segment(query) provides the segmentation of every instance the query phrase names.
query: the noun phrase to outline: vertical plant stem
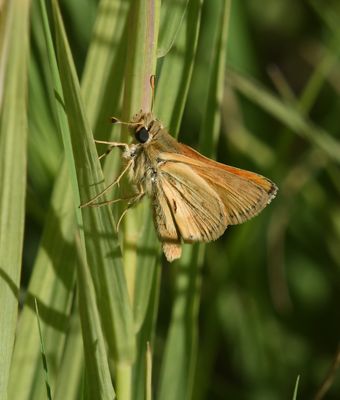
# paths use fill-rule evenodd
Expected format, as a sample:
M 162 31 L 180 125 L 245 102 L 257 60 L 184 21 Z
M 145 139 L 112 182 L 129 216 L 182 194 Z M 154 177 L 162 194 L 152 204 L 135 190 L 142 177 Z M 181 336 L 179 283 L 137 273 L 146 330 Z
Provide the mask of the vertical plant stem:
M 131 364 L 125 363 L 118 363 L 117 368 L 116 374 L 116 378 L 117 384 L 116 383 L 117 397 L 118 399 L 127 400 L 132 399 L 132 369 Z
M 125 78 L 126 80 L 123 107 L 123 116 L 125 120 L 129 120 L 133 114 L 140 110 L 151 111 L 152 93 L 150 82 L 150 77 L 155 74 L 156 68 L 156 55 L 159 24 L 160 0 L 138 0 L 133 3 L 130 18 L 130 25 L 132 28 L 130 32 Z M 133 304 L 137 258 L 136 251 L 142 229 L 141 228 L 149 218 L 145 219 L 147 207 L 140 207 L 131 211 L 125 216 L 124 249 L 124 257 L 129 293 Z
M 141 109 L 145 111 L 151 110 L 152 94 L 150 83 L 150 77 L 156 73 L 156 56 L 159 24 L 160 0 L 136 0 L 132 5 L 129 24 L 131 28 L 129 37 L 125 78 L 125 88 L 123 106 L 123 116 L 125 120 L 129 120 L 135 112 Z M 139 251 L 141 240 L 146 234 L 152 230 L 149 205 L 144 202 L 140 206 L 129 211 L 125 217 L 124 226 L 124 243 L 123 256 L 128 287 L 131 303 L 134 304 L 137 268 L 141 265 L 149 269 L 151 274 L 149 278 L 151 283 L 154 271 L 156 252 L 150 257 L 143 250 Z M 132 364 L 128 365 L 117 365 L 117 387 L 118 397 L 128 400 L 131 396 L 132 374 Z M 142 264 L 145 257 L 149 265 Z

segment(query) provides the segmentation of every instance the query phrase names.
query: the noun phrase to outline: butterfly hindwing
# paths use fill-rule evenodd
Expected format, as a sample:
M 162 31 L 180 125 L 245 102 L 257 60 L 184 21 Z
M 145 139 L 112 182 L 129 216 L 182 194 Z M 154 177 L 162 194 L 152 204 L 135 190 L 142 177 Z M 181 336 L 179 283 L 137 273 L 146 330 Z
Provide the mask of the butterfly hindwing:
M 183 240 L 189 242 L 194 242 L 199 241 L 208 242 L 216 239 L 223 234 L 228 224 L 227 223 L 225 208 L 218 195 L 202 178 L 193 171 L 191 167 L 183 163 L 168 163 L 166 162 L 159 167 L 158 184 L 160 188 L 163 192 L 171 212 L 172 217 L 179 233 Z
M 160 185 L 155 185 L 154 190 L 152 202 L 153 208 L 153 214 L 154 224 L 156 228 L 157 232 L 162 244 L 162 248 L 165 255 L 168 261 L 170 262 L 180 257 L 182 252 L 181 247 L 181 241 L 180 236 L 176 228 L 175 222 L 173 218 L 172 213 L 166 198 L 163 190 Z

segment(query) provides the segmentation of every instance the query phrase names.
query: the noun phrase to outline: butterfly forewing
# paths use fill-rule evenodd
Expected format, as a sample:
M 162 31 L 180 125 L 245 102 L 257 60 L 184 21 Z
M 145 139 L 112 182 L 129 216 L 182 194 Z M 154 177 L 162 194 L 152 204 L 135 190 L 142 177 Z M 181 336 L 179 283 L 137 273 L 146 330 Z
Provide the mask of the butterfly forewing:
M 159 167 L 159 183 L 163 190 L 179 232 L 184 241 L 192 242 L 201 241 L 206 242 L 217 239 L 225 230 L 227 222 L 225 215 L 225 207 L 214 190 L 200 176 L 195 173 L 191 167 L 183 163 L 176 163 L 166 162 Z
M 224 205 L 225 205 L 229 223 L 233 225 L 242 223 L 257 215 L 268 203 L 271 199 L 271 195 L 267 192 L 267 181 L 264 182 L 265 187 L 254 181 L 255 180 L 250 181 L 242 176 L 235 173 L 217 169 L 215 170 L 207 169 L 197 165 L 194 170 L 213 187 L 220 197 Z
M 276 186 L 269 180 L 257 174 L 231 167 L 209 160 L 209 167 L 205 161 L 203 162 L 199 159 L 180 154 L 168 153 L 163 153 L 158 157 L 162 164 L 161 171 L 166 170 L 171 172 L 176 171 L 176 180 L 179 182 L 186 182 L 182 188 L 184 198 L 187 194 L 187 187 L 192 187 L 192 183 L 198 182 L 198 176 L 207 188 L 208 185 L 211 195 L 210 201 L 217 199 L 224 205 L 224 219 L 219 219 L 224 228 L 219 235 L 221 235 L 229 224 L 236 224 L 241 223 L 251 218 L 259 213 L 271 200 L 275 196 L 276 190 Z M 186 169 L 184 167 L 191 170 L 191 174 L 185 173 Z M 219 216 L 214 209 L 213 213 L 215 218 Z M 210 210 L 211 208 L 210 203 L 206 203 Z M 204 159 L 204 157 L 195 152 Z M 193 218 L 197 215 L 194 213 Z

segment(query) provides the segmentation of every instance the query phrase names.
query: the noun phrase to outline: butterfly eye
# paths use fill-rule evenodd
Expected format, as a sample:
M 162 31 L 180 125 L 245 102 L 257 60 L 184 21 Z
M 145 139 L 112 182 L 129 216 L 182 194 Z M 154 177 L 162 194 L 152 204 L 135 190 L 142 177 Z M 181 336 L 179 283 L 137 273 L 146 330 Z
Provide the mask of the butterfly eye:
M 135 136 L 137 140 L 141 143 L 145 143 L 149 138 L 149 131 L 144 127 L 141 128 L 141 129 L 135 132 Z

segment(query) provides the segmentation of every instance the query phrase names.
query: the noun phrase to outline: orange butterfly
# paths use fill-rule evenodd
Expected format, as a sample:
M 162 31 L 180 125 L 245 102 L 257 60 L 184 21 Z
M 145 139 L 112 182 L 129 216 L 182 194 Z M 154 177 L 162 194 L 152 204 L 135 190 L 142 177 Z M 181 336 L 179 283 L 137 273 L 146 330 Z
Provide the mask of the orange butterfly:
M 181 242 L 209 242 L 218 238 L 222 235 L 228 226 L 242 223 L 257 215 L 276 196 L 277 187 L 272 181 L 258 174 L 222 164 L 205 157 L 188 146 L 180 143 L 169 134 L 160 121 L 154 118 L 152 113 L 140 111 L 127 124 L 134 129 L 135 143 L 131 144 L 112 142 L 96 141 L 110 145 L 106 155 L 115 147 L 123 147 L 123 158 L 127 160 L 127 165 L 121 174 L 112 184 L 90 201 L 82 206 L 93 205 L 94 201 L 115 184 L 119 182 L 120 178 L 127 172 L 132 183 L 136 185 L 139 193 L 130 200 L 129 205 L 136 203 L 146 194 L 152 198 L 153 218 L 155 227 L 167 260 L 171 262 L 181 256 L 182 249 Z M 113 123 L 122 123 L 113 117 Z M 108 204 L 113 202 L 105 202 L 98 205 Z

